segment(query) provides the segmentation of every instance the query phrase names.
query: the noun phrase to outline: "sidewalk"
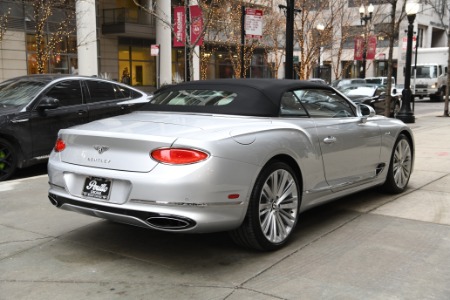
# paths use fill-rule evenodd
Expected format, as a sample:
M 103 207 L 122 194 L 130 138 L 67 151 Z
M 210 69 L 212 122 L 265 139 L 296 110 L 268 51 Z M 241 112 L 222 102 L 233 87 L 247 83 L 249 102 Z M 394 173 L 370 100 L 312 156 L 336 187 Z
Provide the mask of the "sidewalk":
M 353 195 L 303 213 L 291 243 L 279 251 L 267 253 L 249 251 L 234 245 L 226 234 L 189 235 L 169 234 L 131 227 L 56 209 L 47 200 L 47 175 L 0 183 L 0 300 L 19 299 L 181 299 L 265 300 L 286 299 L 436 299 L 449 300 L 450 294 L 450 118 L 438 117 L 434 114 L 418 116 L 415 123 L 409 125 L 415 133 L 416 159 L 408 191 L 399 195 L 385 195 L 373 190 Z

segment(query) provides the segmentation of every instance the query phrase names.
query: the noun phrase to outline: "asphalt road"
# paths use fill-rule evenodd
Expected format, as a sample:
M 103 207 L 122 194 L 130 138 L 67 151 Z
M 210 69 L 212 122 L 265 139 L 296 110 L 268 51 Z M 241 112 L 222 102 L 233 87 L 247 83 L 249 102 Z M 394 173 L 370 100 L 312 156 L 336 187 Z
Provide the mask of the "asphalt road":
M 291 243 L 279 251 L 266 253 L 251 251 L 235 246 L 225 233 L 196 235 L 168 234 L 114 223 L 53 208 L 47 198 L 47 179 L 45 172 L 37 176 L 16 179 L 0 183 L 0 299 L 221 299 L 225 300 L 324 299 L 450 299 L 450 130 L 450 118 L 439 117 L 424 104 L 422 113 L 417 104 L 416 122 L 410 125 L 416 137 L 416 162 L 408 190 L 400 195 L 385 195 L 374 189 L 347 197 L 302 214 Z

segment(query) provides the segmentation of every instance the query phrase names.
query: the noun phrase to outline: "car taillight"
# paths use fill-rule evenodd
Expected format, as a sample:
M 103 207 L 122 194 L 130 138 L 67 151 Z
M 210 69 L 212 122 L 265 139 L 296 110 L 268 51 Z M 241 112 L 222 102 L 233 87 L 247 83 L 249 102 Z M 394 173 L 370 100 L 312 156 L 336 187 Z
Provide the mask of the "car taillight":
M 162 163 L 178 165 L 179 164 L 190 164 L 200 162 L 208 158 L 209 155 L 205 152 L 199 150 L 182 148 L 163 148 L 161 149 L 156 149 L 151 152 L 151 157 L 157 161 Z
M 60 152 L 64 150 L 66 146 L 65 142 L 62 139 L 58 138 L 55 144 L 54 149 L 55 152 Z

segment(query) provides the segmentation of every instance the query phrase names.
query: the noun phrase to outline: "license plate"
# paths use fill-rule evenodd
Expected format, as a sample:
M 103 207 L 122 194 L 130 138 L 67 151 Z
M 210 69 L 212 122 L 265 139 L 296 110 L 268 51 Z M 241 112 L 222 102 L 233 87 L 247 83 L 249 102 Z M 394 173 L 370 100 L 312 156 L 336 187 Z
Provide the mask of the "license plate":
M 111 180 L 105 179 L 106 178 L 92 177 L 87 177 L 85 181 L 85 183 L 83 187 L 82 194 L 84 196 L 98 199 L 103 200 L 107 200 L 109 199 L 111 184 Z

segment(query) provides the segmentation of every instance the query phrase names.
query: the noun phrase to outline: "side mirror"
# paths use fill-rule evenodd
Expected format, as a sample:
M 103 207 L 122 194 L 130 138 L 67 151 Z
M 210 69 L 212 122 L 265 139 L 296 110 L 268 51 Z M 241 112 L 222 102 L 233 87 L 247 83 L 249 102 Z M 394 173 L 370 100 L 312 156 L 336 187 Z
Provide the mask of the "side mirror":
M 374 117 L 376 114 L 375 110 L 371 106 L 364 104 L 361 104 L 357 105 L 357 116 L 361 118 L 361 122 L 364 123 L 367 121 L 367 118 L 372 117 Z
M 37 108 L 38 108 L 38 110 L 54 109 L 59 107 L 60 105 L 59 100 L 55 98 L 45 96 L 45 97 L 42 98 Z

